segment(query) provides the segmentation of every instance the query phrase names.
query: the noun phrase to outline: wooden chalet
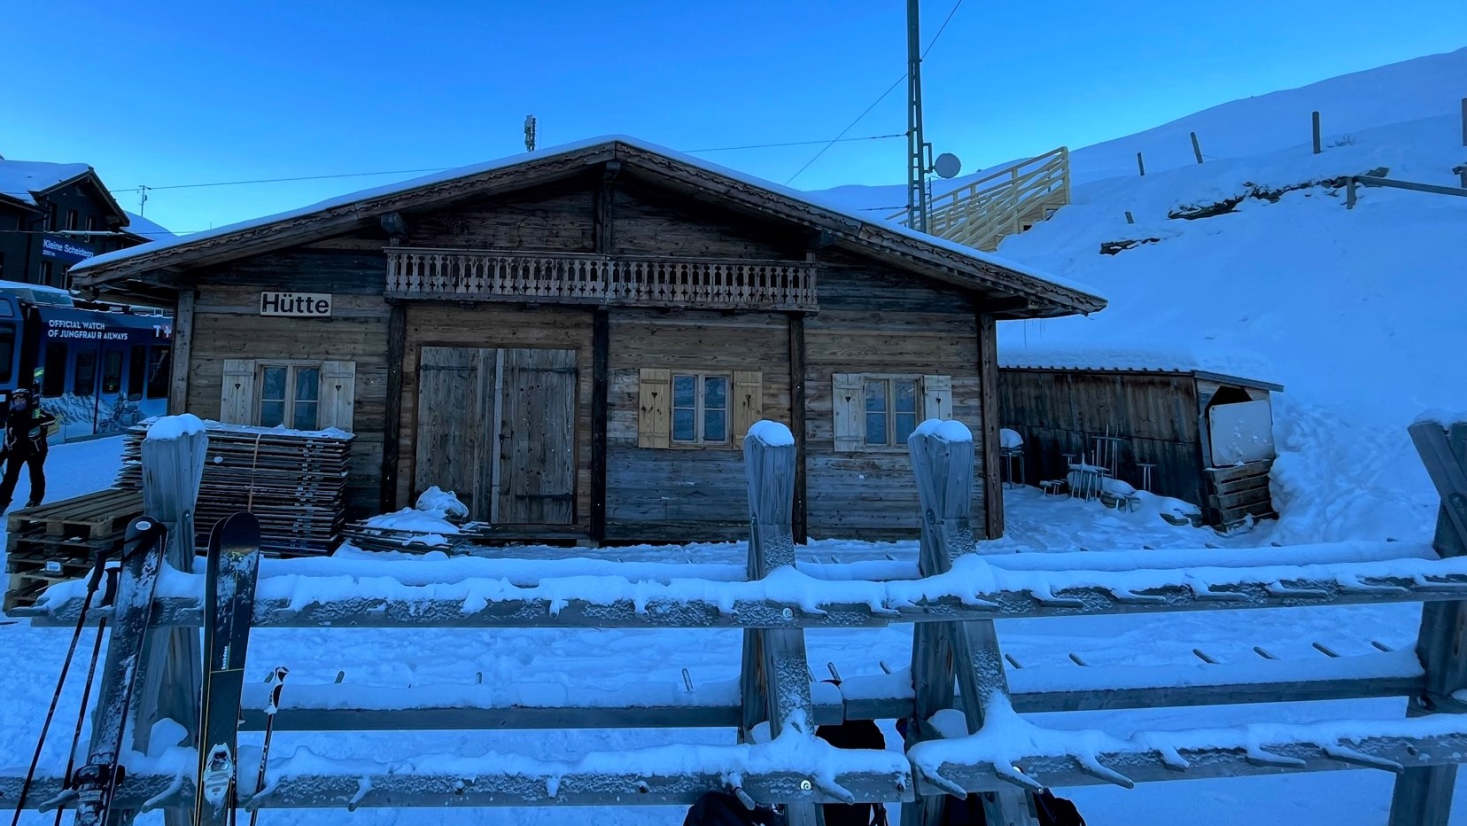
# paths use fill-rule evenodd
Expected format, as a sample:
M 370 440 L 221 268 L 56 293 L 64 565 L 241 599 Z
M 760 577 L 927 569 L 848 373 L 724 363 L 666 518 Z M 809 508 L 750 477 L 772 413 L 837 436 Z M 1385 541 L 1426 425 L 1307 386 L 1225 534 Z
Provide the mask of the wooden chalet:
M 760 417 L 791 423 L 800 455 L 794 520 L 798 536 L 892 537 L 916 532 L 916 498 L 903 440 L 918 421 L 931 416 L 961 419 L 979 440 L 975 515 L 989 537 L 1003 532 L 998 466 L 995 320 L 1092 313 L 1105 302 L 974 250 L 822 206 L 795 192 L 624 137 L 598 139 L 347 196 L 308 208 L 91 259 L 73 270 L 78 287 L 104 295 L 166 303 L 177 310 L 171 409 L 242 423 L 354 431 L 349 499 L 355 513 L 403 508 L 431 484 L 453 491 L 506 538 L 581 539 L 600 542 L 706 540 L 741 536 L 748 520 L 740 436 Z

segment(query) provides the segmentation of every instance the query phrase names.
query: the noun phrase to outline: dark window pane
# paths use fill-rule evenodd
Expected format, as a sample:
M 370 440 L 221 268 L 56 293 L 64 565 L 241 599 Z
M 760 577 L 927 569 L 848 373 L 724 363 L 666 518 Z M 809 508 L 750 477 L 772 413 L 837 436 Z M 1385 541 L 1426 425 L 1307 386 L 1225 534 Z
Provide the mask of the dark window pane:
M 86 397 L 94 392 L 97 354 L 93 351 L 77 353 L 72 393 Z
M 672 437 L 674 441 L 685 442 L 696 442 L 695 417 L 695 411 L 691 408 L 676 408 L 673 412 L 673 427 Z
M 673 388 L 674 396 L 673 403 L 675 407 L 694 407 L 696 403 L 696 377 L 689 375 L 678 375 L 673 377 Z
M 916 417 L 915 413 L 896 413 L 894 416 L 894 441 L 898 444 L 904 444 L 915 429 L 916 425 Z
M 315 430 L 318 426 L 318 403 L 314 401 L 295 401 L 292 424 L 292 428 L 303 430 Z
M 68 352 L 68 348 L 65 343 L 57 342 L 48 342 L 45 348 L 42 381 L 42 395 L 46 397 L 58 397 L 64 394 Z
M 148 398 L 161 398 L 167 396 L 170 374 L 171 352 L 170 347 L 162 346 L 154 346 L 150 354 L 150 365 L 148 374 L 146 394 Z
M 295 391 L 295 401 L 316 401 L 319 397 L 319 370 L 315 368 L 298 368 L 296 372 Z
M 283 367 L 267 367 L 262 370 L 262 381 L 260 395 L 261 400 L 276 401 L 283 401 L 285 398 L 287 369 Z
M 283 423 L 284 409 L 284 401 L 262 401 L 260 411 L 260 425 L 267 427 L 273 427 Z
M 711 442 L 722 442 L 727 440 L 726 423 L 726 411 L 705 408 L 704 415 L 704 440 Z
M 121 390 L 123 355 L 120 351 L 113 350 L 105 354 L 102 387 L 102 392 L 108 394 L 117 393 Z
M 711 376 L 704 379 L 705 398 L 704 403 L 705 408 L 714 408 L 723 411 L 727 406 L 727 378 Z
M 15 352 L 15 326 L 11 324 L 0 325 L 0 382 L 9 382 L 13 376 L 14 369 L 12 364 Z
M 885 412 L 867 412 L 866 417 L 866 443 L 872 445 L 887 445 L 887 418 Z
M 883 412 L 887 409 L 886 394 L 886 380 L 867 380 L 865 384 L 865 409 L 869 412 Z
M 900 413 L 915 413 L 917 409 L 917 401 L 916 382 L 909 380 L 896 380 L 894 386 L 893 411 Z
M 147 348 L 142 345 L 136 345 L 131 348 L 129 361 L 127 382 L 128 388 L 128 398 L 132 400 L 142 399 L 147 369 Z

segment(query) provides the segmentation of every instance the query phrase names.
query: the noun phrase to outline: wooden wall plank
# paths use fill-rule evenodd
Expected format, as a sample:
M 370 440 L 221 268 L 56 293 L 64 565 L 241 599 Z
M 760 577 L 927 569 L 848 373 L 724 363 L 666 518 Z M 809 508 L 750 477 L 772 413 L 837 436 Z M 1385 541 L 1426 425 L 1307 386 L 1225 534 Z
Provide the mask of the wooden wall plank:
M 591 450 L 590 462 L 591 482 L 589 521 L 591 539 L 598 542 L 606 539 L 607 457 L 607 430 L 609 379 L 610 324 L 608 310 L 598 308 L 593 317 L 592 355 Z
M 391 306 L 387 328 L 385 389 L 379 508 L 383 514 L 401 508 L 397 496 L 400 432 L 402 416 L 402 391 L 406 309 L 399 301 Z
M 788 317 L 788 356 L 790 391 L 790 416 L 789 425 L 796 442 L 795 475 L 792 514 L 792 531 L 795 543 L 806 544 L 808 540 L 808 529 L 806 495 L 807 473 L 806 468 L 807 448 L 806 408 L 807 404 L 805 389 L 806 384 L 804 314 L 792 313 Z
M 997 353 L 996 323 L 993 315 L 981 312 L 977 317 L 981 415 L 982 425 L 976 441 L 979 449 L 977 460 L 981 471 L 975 478 L 984 505 L 980 523 L 988 539 L 997 539 L 1004 534 L 1004 502 L 1001 478 L 999 423 L 1000 418 L 999 395 L 997 388 L 999 373 Z
M 192 289 L 180 289 L 178 295 L 173 324 L 170 385 L 167 410 L 171 414 L 179 414 L 187 411 L 189 377 L 191 372 L 191 359 L 194 334 L 194 315 L 197 291 Z

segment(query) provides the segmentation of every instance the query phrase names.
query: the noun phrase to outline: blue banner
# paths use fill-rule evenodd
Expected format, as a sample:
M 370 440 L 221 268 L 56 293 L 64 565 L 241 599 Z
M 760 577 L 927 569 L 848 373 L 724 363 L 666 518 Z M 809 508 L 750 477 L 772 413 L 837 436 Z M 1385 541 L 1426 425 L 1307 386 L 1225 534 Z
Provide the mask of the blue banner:
M 42 256 L 47 258 L 58 259 L 70 265 L 91 257 L 95 254 L 94 250 L 84 244 L 59 235 L 45 234 L 42 238 Z

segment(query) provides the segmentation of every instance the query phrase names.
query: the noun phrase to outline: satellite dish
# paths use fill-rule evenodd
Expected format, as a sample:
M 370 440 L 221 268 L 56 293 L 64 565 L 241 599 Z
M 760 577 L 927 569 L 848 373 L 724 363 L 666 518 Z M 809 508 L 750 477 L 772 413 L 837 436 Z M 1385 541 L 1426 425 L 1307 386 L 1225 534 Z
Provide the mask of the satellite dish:
M 933 166 L 934 171 L 941 177 L 946 179 L 955 177 L 961 171 L 961 163 L 958 157 L 954 154 L 945 152 L 939 155 L 935 160 Z

